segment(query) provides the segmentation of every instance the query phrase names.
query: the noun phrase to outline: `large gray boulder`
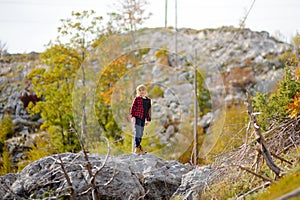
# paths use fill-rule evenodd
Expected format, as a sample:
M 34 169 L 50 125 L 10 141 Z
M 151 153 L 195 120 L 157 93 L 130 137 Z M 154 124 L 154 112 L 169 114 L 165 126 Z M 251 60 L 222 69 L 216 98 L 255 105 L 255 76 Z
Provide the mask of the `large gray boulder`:
M 93 175 L 98 171 L 95 183 L 98 186 L 101 199 L 136 199 L 140 198 L 149 199 L 170 199 L 178 196 L 182 197 L 186 197 L 192 194 L 197 196 L 202 191 L 204 182 L 202 180 L 206 179 L 211 173 L 211 169 L 195 167 L 186 164 L 182 164 L 176 161 L 166 161 L 152 154 L 140 155 L 131 154 L 118 156 L 111 156 L 105 161 L 105 156 L 94 154 L 89 154 L 89 160 L 92 166 Z M 69 196 L 70 192 L 70 187 L 63 172 L 62 167 L 59 163 L 61 159 L 64 164 L 65 171 L 68 175 L 72 184 L 73 189 L 77 199 L 92 199 L 91 185 L 90 183 L 91 177 L 88 172 L 87 167 L 87 163 L 82 153 L 64 153 L 43 158 L 26 166 L 19 174 L 12 174 L 1 177 L 1 182 L 0 193 L 4 199 L 37 199 L 49 197 L 54 198 Z M 104 163 L 104 168 L 100 168 Z M 189 194 L 184 194 L 186 190 Z

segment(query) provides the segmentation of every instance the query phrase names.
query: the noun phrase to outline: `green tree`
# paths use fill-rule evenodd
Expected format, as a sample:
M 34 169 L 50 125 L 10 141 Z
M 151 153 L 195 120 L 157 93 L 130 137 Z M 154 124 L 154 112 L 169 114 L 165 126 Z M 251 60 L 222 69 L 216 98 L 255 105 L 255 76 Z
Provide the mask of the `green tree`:
M 80 79 L 82 86 L 80 93 L 80 111 L 84 116 L 81 121 L 77 124 L 81 134 L 81 139 L 87 134 L 86 127 L 87 123 L 86 110 L 86 91 L 88 90 L 87 83 L 86 60 L 92 47 L 93 42 L 97 39 L 102 32 L 101 26 L 102 18 L 95 16 L 95 11 L 83 11 L 82 13 L 76 12 L 72 12 L 71 18 L 61 20 L 62 24 L 58 29 L 58 35 L 55 41 L 49 43 L 49 48 L 41 56 L 41 60 L 48 67 L 42 68 L 38 68 L 30 73 L 28 77 L 32 82 L 33 88 L 37 95 L 42 101 L 30 105 L 28 109 L 33 113 L 40 113 L 44 121 L 41 128 L 47 129 L 48 133 L 53 135 L 53 139 L 57 142 L 59 151 L 78 151 L 80 146 L 74 132 L 69 131 L 70 124 L 75 124 L 73 113 L 72 96 L 75 78 Z M 52 133 L 60 133 L 59 136 Z
M 288 117 L 290 114 L 289 107 L 293 102 L 296 97 L 297 100 L 297 94 L 300 90 L 300 73 L 298 68 L 300 61 L 298 54 L 299 49 L 295 48 L 295 51 L 288 51 L 281 56 L 281 61 L 285 63 L 285 69 L 283 78 L 280 80 L 278 88 L 275 92 L 270 94 L 271 95 L 256 93 L 254 99 L 253 104 L 255 111 L 261 113 L 257 118 L 263 129 L 268 129 L 268 124 L 275 120 L 280 121 L 284 117 Z M 293 117 L 298 114 L 293 113 Z
M 104 34 L 104 30 L 101 26 L 103 18 L 102 16 L 95 16 L 95 12 L 92 10 L 90 11 L 76 12 L 72 12 L 71 18 L 63 20 L 61 20 L 62 26 L 58 28 L 59 34 L 57 38 L 57 43 L 62 43 L 62 41 L 68 41 L 63 44 L 65 45 L 73 47 L 78 53 L 80 55 L 79 59 L 79 63 L 80 69 L 76 79 L 80 79 L 82 85 L 79 91 L 79 94 L 77 90 L 75 94 L 80 96 L 80 99 L 75 107 L 78 108 L 75 112 L 82 112 L 78 115 L 82 117 L 76 121 L 76 126 L 80 134 L 80 140 L 86 140 L 86 147 L 88 147 L 88 132 L 87 128 L 88 124 L 87 113 L 87 107 L 86 103 L 88 98 L 89 86 L 87 82 L 93 74 L 93 71 L 87 69 L 87 63 L 86 61 L 89 56 L 89 51 L 91 51 L 93 47 L 93 43 Z
M 81 64 L 78 52 L 70 47 L 66 47 L 62 45 L 55 45 L 45 51 L 41 56 L 41 61 L 48 67 L 44 68 L 37 68 L 30 73 L 27 77 L 32 83 L 33 89 L 41 100 L 36 103 L 37 104 L 30 103 L 28 107 L 29 112 L 33 114 L 40 114 L 44 121 L 41 128 L 53 133 L 60 133 L 60 137 L 57 138 L 58 149 L 63 152 L 66 151 L 75 151 L 79 150 L 79 145 L 74 134 L 69 132 L 69 128 L 70 122 L 73 122 L 72 107 L 72 100 L 71 96 L 74 77 Z

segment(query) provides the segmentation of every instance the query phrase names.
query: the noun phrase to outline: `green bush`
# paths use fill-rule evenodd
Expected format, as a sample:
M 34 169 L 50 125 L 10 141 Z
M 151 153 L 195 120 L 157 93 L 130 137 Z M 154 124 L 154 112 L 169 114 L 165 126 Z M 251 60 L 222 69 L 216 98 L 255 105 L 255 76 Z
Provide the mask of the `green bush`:
M 3 151 L 3 147 L 4 149 L 5 143 L 7 138 L 12 136 L 13 132 L 13 127 L 12 118 L 10 117 L 5 117 L 1 120 L 0 121 L 0 153 L 4 152 Z
M 7 148 L 5 148 L 1 151 L 3 151 L 1 156 L 2 160 L 0 167 L 0 176 L 2 176 L 8 173 L 11 173 L 12 171 L 12 163 L 11 158 L 10 156 Z
M 280 119 L 286 117 L 291 116 L 291 112 L 293 112 L 293 118 L 300 114 L 288 109 L 290 104 L 292 103 L 300 89 L 300 73 L 299 66 L 300 62 L 299 55 L 300 51 L 299 44 L 300 46 L 299 33 L 294 38 L 293 42 L 296 49 L 287 51 L 280 56 L 280 62 L 284 64 L 285 68 L 283 79 L 279 83 L 278 88 L 276 92 L 269 95 L 265 94 L 261 94 L 257 93 L 255 98 L 253 100 L 253 104 L 255 112 L 262 112 L 257 118 L 261 126 L 261 128 L 265 130 L 268 129 L 268 124 L 271 124 L 271 120 L 276 120 L 280 123 Z
M 164 95 L 164 91 L 157 85 L 156 85 L 152 88 L 151 89 L 149 92 L 149 96 L 152 98 L 156 98 L 165 96 Z
M 300 83 L 295 77 L 295 67 L 286 67 L 283 79 L 280 81 L 279 86 L 276 92 L 270 95 L 264 94 L 256 93 L 256 95 L 253 99 L 253 103 L 254 111 L 262 113 L 257 117 L 259 123 L 264 130 L 268 130 L 268 124 L 270 124 L 272 120 L 277 119 L 280 123 L 280 118 L 287 117 L 289 114 L 288 110 L 288 106 L 292 101 L 298 91 L 300 91 Z

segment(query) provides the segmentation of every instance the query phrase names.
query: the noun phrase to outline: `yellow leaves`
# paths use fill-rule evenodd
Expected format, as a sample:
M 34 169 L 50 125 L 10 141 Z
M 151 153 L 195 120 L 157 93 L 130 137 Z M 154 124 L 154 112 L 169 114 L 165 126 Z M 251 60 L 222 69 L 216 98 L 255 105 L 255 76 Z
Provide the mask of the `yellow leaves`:
M 298 92 L 296 92 L 296 94 L 294 98 L 293 97 L 293 102 L 288 105 L 288 110 L 290 113 L 289 117 L 292 118 L 297 118 L 297 117 L 300 112 L 300 93 Z
M 299 80 L 300 82 L 300 67 L 299 67 L 295 69 L 295 76 L 298 82 Z
M 40 80 L 40 77 L 43 76 L 44 72 L 45 72 L 45 68 L 36 68 L 30 72 L 27 76 L 26 78 L 29 80 L 30 80 L 34 83 L 32 84 L 38 84 Z

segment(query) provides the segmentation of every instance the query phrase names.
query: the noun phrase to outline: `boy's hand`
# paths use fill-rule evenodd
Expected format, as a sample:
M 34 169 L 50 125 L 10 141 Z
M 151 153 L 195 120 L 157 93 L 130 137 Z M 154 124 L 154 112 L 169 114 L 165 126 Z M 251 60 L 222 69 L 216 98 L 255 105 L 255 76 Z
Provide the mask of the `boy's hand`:
M 134 125 L 136 123 L 136 119 L 137 118 L 133 117 L 132 116 L 131 121 Z

